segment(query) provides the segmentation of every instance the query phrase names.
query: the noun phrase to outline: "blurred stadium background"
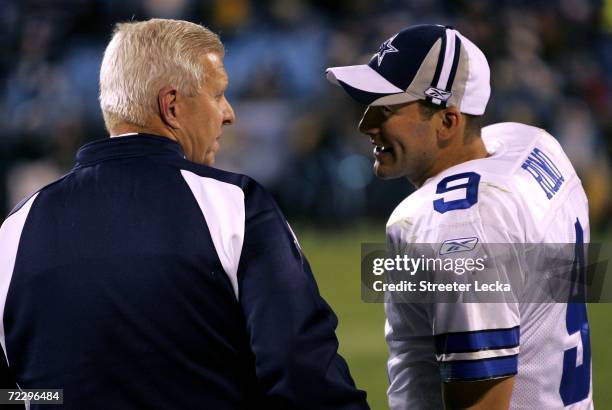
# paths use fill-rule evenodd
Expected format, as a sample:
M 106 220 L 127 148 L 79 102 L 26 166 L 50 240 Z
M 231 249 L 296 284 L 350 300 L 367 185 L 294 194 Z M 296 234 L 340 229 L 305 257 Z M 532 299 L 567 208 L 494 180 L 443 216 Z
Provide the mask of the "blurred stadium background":
M 470 0 L 445 1 L 289 0 L 0 0 L 0 121 L 0 210 L 4 216 L 20 199 L 69 170 L 78 146 L 106 136 L 97 101 L 99 63 L 115 22 L 160 17 L 185 19 L 204 24 L 220 34 L 226 46 L 225 64 L 230 77 L 228 97 L 236 112 L 237 122 L 224 133 L 217 167 L 253 176 L 272 191 L 297 232 L 315 270 L 321 289 L 339 315 L 341 346 L 360 387 L 368 390 L 374 410 L 384 408 L 386 384 L 382 305 L 361 303 L 359 295 L 359 243 L 384 240 L 384 218 L 412 188 L 407 181 L 376 182 L 371 173 L 371 146 L 367 138 L 358 136 L 356 125 L 362 109 L 323 79 L 326 66 L 364 63 L 383 40 L 406 25 L 428 22 L 453 25 L 482 48 L 491 64 L 493 93 L 484 122 L 517 121 L 545 128 L 560 140 L 584 182 L 590 202 L 593 240 L 610 242 L 612 115 L 612 0 L 516 0 L 512 1 Z M 612 401 L 612 355 L 605 345 L 612 332 L 612 305 L 590 306 L 596 406 L 610 409 Z

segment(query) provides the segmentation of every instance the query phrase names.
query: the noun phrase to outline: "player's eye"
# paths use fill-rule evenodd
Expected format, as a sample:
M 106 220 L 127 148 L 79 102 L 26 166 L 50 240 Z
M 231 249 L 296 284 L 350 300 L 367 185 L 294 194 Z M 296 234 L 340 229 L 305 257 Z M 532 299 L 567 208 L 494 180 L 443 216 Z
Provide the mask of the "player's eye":
M 380 109 L 381 114 L 386 118 L 391 117 L 389 116 L 393 115 L 394 111 L 388 106 L 383 105 Z

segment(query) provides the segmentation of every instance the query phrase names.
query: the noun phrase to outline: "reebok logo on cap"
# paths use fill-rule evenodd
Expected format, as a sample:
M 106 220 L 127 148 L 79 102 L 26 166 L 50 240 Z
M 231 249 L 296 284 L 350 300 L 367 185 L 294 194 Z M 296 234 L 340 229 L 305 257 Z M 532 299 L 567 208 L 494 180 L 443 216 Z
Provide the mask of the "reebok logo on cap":
M 427 96 L 432 98 L 433 99 L 438 99 L 442 101 L 447 101 L 450 97 L 452 94 L 452 92 L 448 91 L 441 90 L 434 87 L 430 87 L 423 93 Z

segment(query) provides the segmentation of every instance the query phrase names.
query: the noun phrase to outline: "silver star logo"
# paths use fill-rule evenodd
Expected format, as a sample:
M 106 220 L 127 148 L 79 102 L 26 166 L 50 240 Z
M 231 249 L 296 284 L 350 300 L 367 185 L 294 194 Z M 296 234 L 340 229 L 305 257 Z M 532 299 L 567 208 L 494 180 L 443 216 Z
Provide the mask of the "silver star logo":
M 398 49 L 396 48 L 391 44 L 393 40 L 394 40 L 396 36 L 394 36 L 384 42 L 380 47 L 378 51 L 375 55 L 377 58 L 377 62 L 379 67 L 381 64 L 383 59 L 387 53 L 393 53 L 398 52 Z

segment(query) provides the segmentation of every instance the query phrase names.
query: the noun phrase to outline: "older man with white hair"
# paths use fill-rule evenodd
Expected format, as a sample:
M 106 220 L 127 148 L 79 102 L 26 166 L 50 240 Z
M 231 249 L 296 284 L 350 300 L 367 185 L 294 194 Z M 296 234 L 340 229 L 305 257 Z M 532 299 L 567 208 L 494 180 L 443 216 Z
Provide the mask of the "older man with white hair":
M 111 137 L 81 147 L 73 171 L 27 198 L 13 210 L 0 229 L 0 340 L 4 354 L 0 369 L 2 389 L 63 389 L 63 409 L 82 409 L 368 409 L 364 392 L 357 390 L 344 360 L 337 354 L 336 317 L 319 294 L 312 272 L 286 220 L 268 193 L 249 177 L 212 168 L 223 126 L 234 122 L 234 113 L 224 94 L 229 82 L 223 66 L 224 48 L 217 35 L 199 25 L 183 21 L 156 19 L 118 24 L 104 55 L 100 76 L 100 104 Z

